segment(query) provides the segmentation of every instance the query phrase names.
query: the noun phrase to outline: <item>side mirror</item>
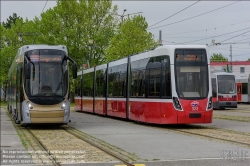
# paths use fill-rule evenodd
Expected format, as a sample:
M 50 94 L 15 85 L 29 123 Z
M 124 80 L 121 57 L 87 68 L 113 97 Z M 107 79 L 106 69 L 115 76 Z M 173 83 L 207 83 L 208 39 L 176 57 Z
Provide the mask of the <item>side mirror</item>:
M 26 79 L 30 79 L 30 74 L 31 76 L 30 72 L 31 74 L 31 66 L 29 62 L 25 64 L 25 77 Z
M 77 77 L 77 66 L 74 62 L 72 69 L 73 79 L 76 79 Z

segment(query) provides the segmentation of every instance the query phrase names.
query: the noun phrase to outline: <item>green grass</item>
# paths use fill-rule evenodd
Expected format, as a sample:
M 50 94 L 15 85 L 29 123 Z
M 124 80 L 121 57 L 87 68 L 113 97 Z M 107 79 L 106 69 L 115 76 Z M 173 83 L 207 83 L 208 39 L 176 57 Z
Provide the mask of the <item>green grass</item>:
M 72 103 L 71 101 L 70 106 L 71 107 L 75 107 L 75 103 Z
M 0 101 L 0 107 L 5 108 L 7 108 L 7 105 L 8 103 L 4 101 Z

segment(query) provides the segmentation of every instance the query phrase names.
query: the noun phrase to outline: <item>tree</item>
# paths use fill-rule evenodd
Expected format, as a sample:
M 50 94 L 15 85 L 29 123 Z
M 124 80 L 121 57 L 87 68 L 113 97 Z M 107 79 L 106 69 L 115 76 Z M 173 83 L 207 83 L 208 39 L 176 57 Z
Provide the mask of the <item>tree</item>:
M 38 42 L 56 45 L 66 45 L 68 49 L 69 54 L 77 63 L 79 67 L 83 64 L 89 61 L 90 66 L 98 65 L 104 62 L 104 51 L 108 46 L 110 41 L 113 36 L 115 31 L 114 31 L 118 21 L 117 18 L 114 18 L 114 14 L 117 10 L 117 6 L 112 6 L 112 0 L 97 0 L 93 1 L 75 0 L 67 1 L 69 0 L 59 0 L 54 8 L 48 10 L 41 15 L 41 20 L 35 17 L 35 21 L 39 25 L 38 29 L 39 29 L 42 35 L 37 38 Z M 71 80 L 71 92 L 75 91 L 74 90 L 74 81 Z M 89 41 L 91 38 L 94 42 L 90 45 Z
M 15 24 L 12 24 L 10 28 L 5 28 L 3 24 L 1 24 L 0 29 L 2 36 L 1 34 L 0 42 L 1 46 L 0 55 L 1 62 L 0 60 L 0 86 L 5 83 L 6 80 L 8 75 L 8 72 L 13 61 L 17 53 L 18 48 L 19 48 L 23 45 L 28 44 L 32 44 L 34 41 L 34 36 L 30 35 L 24 35 L 22 36 L 22 40 L 19 40 L 20 35 L 19 33 L 23 32 L 21 33 L 33 32 L 37 31 L 36 24 L 32 21 L 27 20 L 23 21 L 23 18 L 20 18 L 15 21 Z
M 228 59 L 221 54 L 222 53 L 217 54 L 213 53 L 214 54 L 210 57 L 210 61 L 213 62 L 228 62 Z
M 250 59 L 249 57 L 247 61 L 250 61 Z
M 43 35 L 38 37 L 38 41 L 42 43 L 55 44 L 63 44 L 67 46 L 70 56 L 80 65 L 89 61 L 90 66 L 101 64 L 104 60 L 104 51 L 108 46 L 109 42 L 113 36 L 115 28 L 117 25 L 118 20 L 114 18 L 114 14 L 117 10 L 117 6 L 112 7 L 112 1 L 108 0 L 104 1 L 100 0 L 91 1 L 75 0 L 67 1 L 69 0 L 59 0 L 54 8 L 47 11 L 41 15 L 41 21 L 39 25 L 39 28 L 42 34 Z M 90 45 L 89 40 L 91 39 L 94 41 L 92 45 Z
M 0 75 L 0 86 L 5 84 L 5 82 L 7 79 L 9 69 L 11 65 L 16 54 L 16 48 L 12 46 L 8 46 L 10 47 L 5 47 L 1 49 L 0 54 L 1 54 L 1 58 Z
M 3 22 L 3 26 L 7 29 L 10 29 L 12 25 L 16 23 L 17 19 L 18 20 L 22 18 L 19 16 L 18 17 L 16 13 L 12 13 L 14 14 L 11 16 L 9 16 L 9 17 L 6 22 L 7 23 Z
M 134 17 L 126 19 L 123 22 L 123 26 L 121 23 L 115 35 L 110 42 L 110 44 L 106 51 L 106 61 L 112 61 L 110 60 L 120 59 L 129 55 L 131 55 L 151 49 L 156 47 L 157 43 L 154 41 L 152 33 L 148 32 L 146 30 L 148 26 L 147 22 L 145 21 L 145 17 L 138 15 L 134 16 Z

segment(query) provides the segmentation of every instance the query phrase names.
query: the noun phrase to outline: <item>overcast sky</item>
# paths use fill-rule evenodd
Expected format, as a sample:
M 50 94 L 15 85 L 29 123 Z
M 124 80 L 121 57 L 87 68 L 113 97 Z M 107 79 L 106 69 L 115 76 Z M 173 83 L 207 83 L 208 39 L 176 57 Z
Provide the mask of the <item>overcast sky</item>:
M 162 36 L 163 44 L 205 44 L 212 45 L 212 40 L 215 40 L 215 43 L 221 43 L 221 46 L 209 46 L 210 54 L 215 53 L 221 53 L 230 60 L 230 43 L 232 46 L 232 50 L 233 60 L 247 60 L 250 56 L 250 1 L 173 1 L 113 1 L 113 3 L 119 6 L 118 14 L 122 14 L 124 9 L 126 9 L 125 15 L 140 12 L 146 19 L 149 25 L 148 31 L 154 33 L 155 39 L 159 39 L 159 31 L 162 30 Z M 1 21 L 6 21 L 7 18 L 14 13 L 17 13 L 17 15 L 31 20 L 36 16 L 40 16 L 41 12 L 53 7 L 56 5 L 56 1 L 31 1 L 1 1 Z

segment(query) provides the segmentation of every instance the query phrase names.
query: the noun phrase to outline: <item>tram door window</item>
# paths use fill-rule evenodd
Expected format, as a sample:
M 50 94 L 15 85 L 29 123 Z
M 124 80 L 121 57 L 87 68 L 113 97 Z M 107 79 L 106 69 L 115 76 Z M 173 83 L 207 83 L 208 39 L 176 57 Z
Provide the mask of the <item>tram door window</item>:
M 160 56 L 156 57 L 151 57 L 146 67 L 146 97 L 151 97 L 156 98 L 154 97 L 161 98 L 171 98 L 171 82 L 170 65 L 170 61 L 169 56 Z
M 75 97 L 80 97 L 81 95 L 81 79 L 82 75 L 78 75 L 75 83 Z
M 161 84 L 162 88 L 161 92 L 162 94 L 162 98 L 172 98 L 171 85 L 171 77 L 170 64 L 170 60 L 168 56 L 167 56 L 161 61 L 162 65 L 162 82 Z
M 212 95 L 213 97 L 217 97 L 217 91 L 216 78 L 213 78 L 211 79 L 212 83 Z
M 248 94 L 248 86 L 247 88 L 248 84 L 246 83 L 242 83 L 242 94 Z
M 161 72 L 160 68 L 156 68 L 158 69 L 151 69 L 147 70 L 147 74 L 149 75 L 149 79 L 148 94 L 149 97 L 160 97 L 160 84 L 161 80 L 160 80 L 161 75 L 160 71 Z
M 146 58 L 144 59 L 131 62 L 130 71 L 130 79 L 129 85 L 130 97 L 145 97 L 145 72 L 146 66 L 149 60 L 149 58 Z
M 138 78 L 139 76 L 139 70 L 134 70 L 136 71 L 132 71 L 131 74 L 131 80 L 130 87 L 131 85 L 130 92 L 130 96 L 133 97 L 138 97 L 139 93 L 138 95 L 139 80 Z
M 108 96 L 111 97 L 126 97 L 126 82 L 127 68 L 127 64 L 121 64 L 123 65 L 114 66 L 109 68 L 108 81 Z

